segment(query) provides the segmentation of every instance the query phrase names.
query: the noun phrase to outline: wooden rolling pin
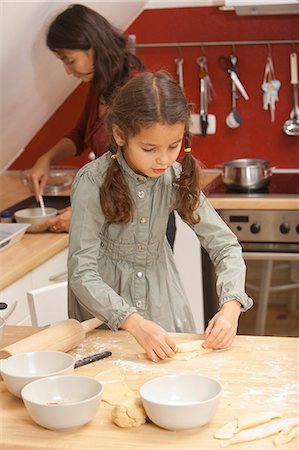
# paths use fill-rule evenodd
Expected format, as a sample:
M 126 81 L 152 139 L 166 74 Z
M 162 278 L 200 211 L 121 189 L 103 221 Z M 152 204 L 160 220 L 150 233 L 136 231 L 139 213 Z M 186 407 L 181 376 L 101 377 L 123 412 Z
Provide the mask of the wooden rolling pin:
M 95 318 L 80 322 L 74 319 L 69 319 L 50 326 L 47 328 L 19 341 L 0 349 L 0 359 L 3 359 L 18 353 L 34 351 L 47 350 L 61 351 L 66 352 L 75 347 L 83 340 L 88 332 L 103 324 L 103 322 Z

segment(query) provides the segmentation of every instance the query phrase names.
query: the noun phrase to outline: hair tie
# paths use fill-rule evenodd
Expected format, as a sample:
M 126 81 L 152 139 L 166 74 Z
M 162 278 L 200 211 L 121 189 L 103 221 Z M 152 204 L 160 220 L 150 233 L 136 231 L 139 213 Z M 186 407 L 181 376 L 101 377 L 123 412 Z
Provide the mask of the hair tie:
M 188 147 L 184 149 L 185 154 L 186 153 L 190 153 L 191 152 L 191 148 L 189 147 Z
M 111 157 L 111 159 L 117 159 L 117 154 L 112 154 Z

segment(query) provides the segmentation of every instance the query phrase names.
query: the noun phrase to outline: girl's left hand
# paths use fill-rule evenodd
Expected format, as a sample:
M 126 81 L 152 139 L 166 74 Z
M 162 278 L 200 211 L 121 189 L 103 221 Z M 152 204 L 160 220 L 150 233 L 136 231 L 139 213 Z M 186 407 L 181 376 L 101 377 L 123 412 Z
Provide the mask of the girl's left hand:
M 238 325 L 238 321 L 240 314 L 240 308 L 241 306 L 239 302 L 234 300 L 224 303 L 219 312 L 214 315 L 210 321 L 205 331 L 204 336 L 205 341 L 203 345 L 204 348 L 221 349 L 230 347 L 237 332 Z

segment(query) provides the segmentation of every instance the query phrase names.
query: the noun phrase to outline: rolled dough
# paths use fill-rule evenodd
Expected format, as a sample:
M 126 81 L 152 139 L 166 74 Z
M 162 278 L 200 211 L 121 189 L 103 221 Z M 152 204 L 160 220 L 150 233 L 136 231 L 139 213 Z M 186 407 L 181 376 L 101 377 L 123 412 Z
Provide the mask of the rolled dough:
M 274 439 L 274 445 L 279 447 L 289 442 L 295 438 L 298 437 L 299 433 L 299 425 L 295 426 L 289 425 L 280 431 L 280 432 Z
M 230 445 L 238 443 L 247 442 L 260 439 L 276 434 L 282 430 L 286 427 L 290 426 L 294 426 L 298 424 L 298 419 L 297 417 L 291 418 L 273 421 L 256 427 L 244 430 L 240 432 L 229 440 L 225 440 L 220 443 L 222 448 L 227 447 Z
M 216 432 L 214 435 L 215 438 L 220 439 L 229 439 L 233 437 L 233 435 L 241 431 L 242 430 L 254 427 L 268 422 L 273 419 L 282 417 L 280 413 L 267 411 L 263 411 L 265 412 L 261 412 L 254 414 L 253 413 L 241 415 L 236 419 L 226 424 L 218 430 Z
M 209 353 L 213 351 L 213 349 L 204 349 L 202 346 L 204 340 L 193 340 L 195 341 L 191 341 L 184 343 L 178 344 L 177 346 L 177 350 L 176 354 L 172 357 L 167 358 L 160 361 L 183 360 L 187 360 Z M 140 353 L 142 354 L 138 354 L 138 358 L 141 359 L 149 359 L 146 353 Z

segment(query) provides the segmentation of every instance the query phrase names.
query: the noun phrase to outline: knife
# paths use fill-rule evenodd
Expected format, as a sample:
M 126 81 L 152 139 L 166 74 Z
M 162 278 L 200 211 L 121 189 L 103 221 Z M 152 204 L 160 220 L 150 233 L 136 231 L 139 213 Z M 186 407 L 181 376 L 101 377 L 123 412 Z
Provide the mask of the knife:
M 88 356 L 75 362 L 75 366 L 73 367 L 77 368 L 88 364 L 108 357 L 112 355 L 113 354 L 109 351 L 105 351 L 103 352 Z

